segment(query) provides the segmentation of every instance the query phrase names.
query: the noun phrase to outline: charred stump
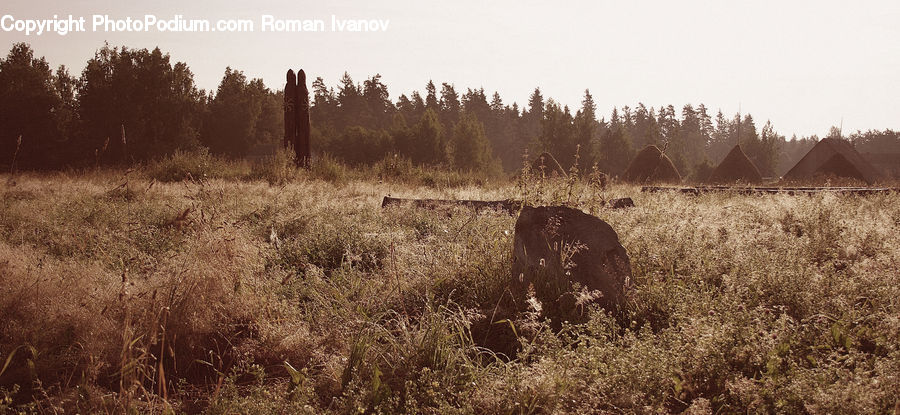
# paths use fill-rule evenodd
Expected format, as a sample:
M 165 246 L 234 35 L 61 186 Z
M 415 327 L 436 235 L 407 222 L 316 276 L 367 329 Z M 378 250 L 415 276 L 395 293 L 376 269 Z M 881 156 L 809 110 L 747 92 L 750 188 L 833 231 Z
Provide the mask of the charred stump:
M 309 92 L 306 83 L 306 73 L 301 69 L 297 73 L 297 78 L 295 106 L 296 108 L 295 112 L 296 138 L 294 143 L 295 155 L 295 160 L 298 166 L 306 168 L 310 167 L 311 150 L 310 149 L 310 122 L 309 111 L 310 107 L 309 102 Z
M 305 73 L 301 68 L 296 75 L 292 70 L 288 70 L 284 92 L 284 145 L 286 149 L 294 148 L 295 162 L 298 167 L 309 168 L 311 159 L 310 140 L 309 93 L 306 83 L 306 77 Z
M 284 139 L 283 146 L 288 149 L 293 146 L 296 139 L 296 118 L 295 114 L 296 104 L 296 89 L 297 81 L 293 70 L 288 70 L 286 78 L 286 82 L 284 90 Z

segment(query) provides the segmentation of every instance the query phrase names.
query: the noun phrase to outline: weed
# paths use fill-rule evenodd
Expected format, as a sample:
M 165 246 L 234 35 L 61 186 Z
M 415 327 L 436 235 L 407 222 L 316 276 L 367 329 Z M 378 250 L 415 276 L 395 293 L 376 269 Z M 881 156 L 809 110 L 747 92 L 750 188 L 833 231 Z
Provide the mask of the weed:
M 129 172 L 103 169 L 55 174 L 17 173 L 16 184 L 0 191 L 0 412 L 114 413 L 573 413 L 759 412 L 889 413 L 896 408 L 900 366 L 900 282 L 896 269 L 900 259 L 900 202 L 895 194 L 864 197 L 641 193 L 637 187 L 605 180 L 596 169 L 572 171 L 569 179 L 541 178 L 526 165 L 515 184 L 448 171 L 430 171 L 401 159 L 386 160 L 374 168 L 352 169 L 325 156 L 315 159 L 310 171 L 295 170 L 275 156 L 270 164 L 225 161 L 204 153 L 180 154 Z M 522 199 L 531 204 L 565 204 L 599 215 L 615 229 L 632 262 L 633 288 L 624 309 L 616 316 L 590 305 L 580 308 L 580 319 L 552 318 L 554 299 L 527 294 L 517 303 L 510 289 L 514 217 L 489 211 L 380 208 L 385 196 L 497 200 Z M 636 209 L 605 210 L 606 198 L 632 196 Z M 563 265 L 578 246 L 560 249 Z M 592 293 L 573 291 L 575 304 Z

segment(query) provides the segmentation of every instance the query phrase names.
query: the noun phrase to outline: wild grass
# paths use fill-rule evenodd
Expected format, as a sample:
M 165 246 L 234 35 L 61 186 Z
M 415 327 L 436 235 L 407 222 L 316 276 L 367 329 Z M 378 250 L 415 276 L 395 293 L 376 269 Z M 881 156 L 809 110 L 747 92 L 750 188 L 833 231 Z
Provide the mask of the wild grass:
M 176 155 L 171 159 L 130 171 L 108 170 L 46 174 L 20 173 L 0 190 L 0 412 L 67 413 L 657 413 L 689 411 L 693 413 L 891 413 L 899 408 L 900 384 L 900 199 L 896 194 L 859 197 L 826 194 L 816 196 L 641 193 L 638 187 L 596 180 L 555 180 L 532 177 L 516 182 L 478 179 L 457 173 L 431 172 L 391 158 L 368 170 L 353 170 L 324 157 L 309 172 L 292 170 L 275 156 L 271 163 L 224 162 L 208 156 Z M 585 322 L 550 325 L 536 309 L 541 304 L 513 305 L 509 287 L 514 217 L 502 212 L 379 207 L 387 193 L 397 197 L 503 199 L 574 205 L 612 224 L 631 257 L 634 285 L 623 313 L 614 316 L 592 307 Z M 632 196 L 637 207 L 618 211 L 605 208 L 605 199 Z
M 177 182 L 186 180 L 195 182 L 218 179 L 237 181 L 264 181 L 275 186 L 302 179 L 317 179 L 340 185 L 354 181 L 403 183 L 418 186 L 439 189 L 489 185 L 494 188 L 506 181 L 499 172 L 465 172 L 415 165 L 407 158 L 390 156 L 370 166 L 349 167 L 327 153 L 315 158 L 308 170 L 299 170 L 295 168 L 292 156 L 281 148 L 275 154 L 256 160 L 227 160 L 210 154 L 204 149 L 192 152 L 176 151 L 173 155 L 150 163 L 139 171 L 146 176 L 159 182 Z

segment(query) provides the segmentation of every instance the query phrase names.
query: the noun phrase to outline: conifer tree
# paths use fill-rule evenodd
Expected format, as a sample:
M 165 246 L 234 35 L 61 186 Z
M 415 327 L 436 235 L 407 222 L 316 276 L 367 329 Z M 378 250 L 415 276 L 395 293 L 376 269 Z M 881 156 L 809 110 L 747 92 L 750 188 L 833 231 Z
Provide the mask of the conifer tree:
M 465 111 L 460 116 L 459 120 L 454 127 L 452 138 L 451 147 L 454 167 L 464 171 L 482 171 L 487 168 L 490 163 L 492 158 L 490 146 L 484 132 L 483 125 L 472 112 Z
M 446 147 L 443 138 L 443 128 L 439 120 L 436 112 L 428 107 L 415 128 L 415 143 L 410 155 L 414 162 L 418 163 L 433 164 L 438 164 L 446 161 Z
M 576 114 L 574 119 L 575 131 L 575 136 L 574 140 L 575 144 L 579 149 L 580 163 L 582 169 L 591 167 L 595 161 L 593 148 L 594 136 L 597 130 L 596 109 L 596 105 L 589 90 L 585 89 L 584 95 L 581 108 Z

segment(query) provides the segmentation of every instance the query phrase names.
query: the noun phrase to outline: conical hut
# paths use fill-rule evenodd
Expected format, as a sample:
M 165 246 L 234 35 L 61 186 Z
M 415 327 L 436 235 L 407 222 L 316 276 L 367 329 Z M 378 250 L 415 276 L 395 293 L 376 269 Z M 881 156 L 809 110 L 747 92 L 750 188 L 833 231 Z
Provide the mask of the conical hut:
M 834 155 L 816 169 L 815 175 L 822 176 L 828 176 L 839 177 L 856 180 L 863 182 L 867 182 L 864 173 L 860 169 L 840 153 Z
M 624 178 L 626 181 L 639 183 L 656 182 L 671 182 L 676 183 L 681 181 L 681 176 L 671 160 L 654 145 L 648 145 L 637 154 L 624 173 Z
M 713 171 L 708 180 L 709 183 L 718 184 L 743 183 L 750 184 L 758 184 L 762 182 L 762 176 L 757 168 L 743 151 L 740 145 L 736 145 Z
M 858 153 L 850 142 L 836 138 L 826 138 L 821 140 L 789 171 L 784 176 L 785 181 L 814 181 L 816 176 L 833 176 L 860 180 L 868 184 L 872 184 L 881 178 L 881 174 Z

